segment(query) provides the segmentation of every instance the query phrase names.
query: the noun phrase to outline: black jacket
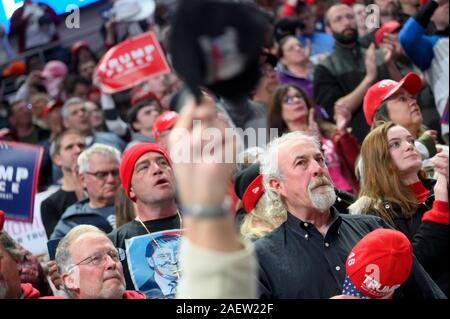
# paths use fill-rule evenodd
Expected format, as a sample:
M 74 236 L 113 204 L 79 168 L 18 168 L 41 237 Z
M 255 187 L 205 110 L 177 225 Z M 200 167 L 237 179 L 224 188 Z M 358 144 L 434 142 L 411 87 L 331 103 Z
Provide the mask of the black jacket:
M 256 241 L 255 245 L 259 264 L 259 298 L 292 299 L 322 299 L 341 294 L 345 277 L 345 262 L 352 248 L 368 233 L 376 229 L 390 227 L 380 218 L 375 216 L 339 214 L 333 206 L 331 212 L 332 221 L 325 237 L 311 224 L 300 220 L 291 214 L 288 214 L 287 221 L 271 233 Z M 413 257 L 413 266 L 409 278 L 395 293 L 394 298 L 403 299 L 445 299 L 445 296 L 416 259 Z
M 444 225 L 428 221 L 422 222 L 422 218 L 427 211 L 431 210 L 435 198 L 433 188 L 437 181 L 429 179 L 422 183 L 430 192 L 425 202 L 418 207 L 413 217 L 408 219 L 400 216 L 398 212 L 400 212 L 400 207 L 396 204 L 385 201 L 383 203 L 385 209 L 389 211 L 393 220 L 395 228 L 405 234 L 412 243 L 415 255 L 424 268 L 447 296 L 449 292 L 449 229 L 448 225 Z M 378 216 L 377 212 L 369 212 L 369 214 Z
M 345 47 L 336 42 L 332 53 L 318 65 L 315 67 L 314 76 L 314 101 L 326 110 L 331 119 L 333 118 L 335 102 L 340 98 L 345 96 L 353 91 L 361 82 L 366 74 L 365 63 L 366 49 L 364 49 L 358 44 L 353 48 Z M 360 144 L 369 131 L 369 127 L 366 122 L 363 111 L 361 102 L 361 106 L 354 112 L 349 126 L 352 128 L 352 133 L 357 139 Z M 376 54 L 377 60 L 378 81 L 390 78 L 389 74 L 383 60 L 383 54 L 379 49 Z

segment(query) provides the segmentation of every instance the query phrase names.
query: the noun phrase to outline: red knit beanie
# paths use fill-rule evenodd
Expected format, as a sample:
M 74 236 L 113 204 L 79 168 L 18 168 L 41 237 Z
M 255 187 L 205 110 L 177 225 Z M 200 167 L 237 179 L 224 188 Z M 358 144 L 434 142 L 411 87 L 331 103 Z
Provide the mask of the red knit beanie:
M 154 152 L 162 154 L 170 165 L 170 158 L 166 150 L 157 144 L 151 143 L 140 143 L 135 145 L 126 151 L 123 154 L 120 166 L 120 174 L 122 185 L 126 195 L 130 198 L 129 194 L 131 186 L 131 181 L 134 169 L 135 164 L 139 159 L 143 155 L 150 152 Z

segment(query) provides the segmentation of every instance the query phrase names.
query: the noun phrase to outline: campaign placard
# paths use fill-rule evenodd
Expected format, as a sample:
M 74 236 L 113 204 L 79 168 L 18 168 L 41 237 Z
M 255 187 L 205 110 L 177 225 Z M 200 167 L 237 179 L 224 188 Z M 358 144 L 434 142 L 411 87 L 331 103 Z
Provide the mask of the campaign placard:
M 21 143 L 0 141 L 0 208 L 6 213 L 6 219 L 21 221 L 31 223 L 33 219 L 34 201 L 37 188 L 40 166 L 43 154 L 43 147 Z
M 156 37 L 151 32 L 147 32 L 138 36 L 125 40 L 112 48 L 106 53 L 98 64 L 95 71 L 95 75 L 99 80 L 99 84 L 103 92 L 110 94 L 116 93 L 133 87 L 147 80 L 151 77 L 169 73 L 170 69 L 163 52 Z

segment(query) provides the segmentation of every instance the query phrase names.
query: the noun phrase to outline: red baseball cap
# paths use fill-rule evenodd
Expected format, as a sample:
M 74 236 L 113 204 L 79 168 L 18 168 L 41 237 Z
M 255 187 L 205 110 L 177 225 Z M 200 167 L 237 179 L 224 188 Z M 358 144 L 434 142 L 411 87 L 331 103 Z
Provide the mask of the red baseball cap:
M 263 179 L 262 175 L 258 175 L 249 185 L 243 195 L 243 199 L 242 200 L 244 208 L 247 213 L 249 213 L 253 210 L 260 198 L 263 194 L 264 192 Z
M 129 149 L 125 151 L 122 157 L 119 170 L 122 184 L 124 190 L 127 197 L 130 197 L 129 193 L 131 186 L 131 180 L 136 162 L 138 161 L 141 156 L 145 154 L 150 152 L 154 152 L 162 154 L 170 165 L 170 159 L 169 155 L 165 149 L 159 145 L 154 143 L 140 143 L 133 146 Z
M 412 267 L 413 255 L 412 245 L 406 236 L 399 231 L 391 229 L 376 229 L 365 236 L 356 244 L 350 253 L 346 261 L 346 271 L 347 275 L 358 291 L 365 296 L 378 299 L 386 297 L 391 297 L 393 292 L 405 282 L 409 276 Z
M 76 55 L 81 48 L 85 48 L 90 49 L 89 44 L 85 41 L 81 40 L 74 43 L 71 48 L 71 53 L 72 55 Z
M 175 124 L 177 121 L 179 116 L 177 112 L 171 111 L 165 111 L 160 115 L 156 118 L 152 128 L 152 131 L 156 140 L 158 141 L 159 139 L 160 134 L 167 130 L 171 129 Z
M 134 88 L 131 92 L 131 106 L 135 106 L 139 103 L 146 100 L 146 99 L 150 99 L 155 100 L 160 104 L 159 100 L 155 93 L 144 88 L 140 86 Z
M 375 42 L 377 45 L 377 46 L 382 42 L 384 34 L 387 33 L 392 33 L 400 29 L 401 28 L 401 24 L 399 22 L 395 21 L 390 21 L 385 23 L 376 31 L 375 36 Z
M 44 117 L 47 117 L 49 113 L 58 108 L 62 108 L 63 104 L 64 104 L 62 100 L 57 100 L 59 101 L 53 100 L 52 100 L 48 103 L 47 103 L 44 109 L 43 114 Z
M 253 210 L 259 200 L 265 191 L 263 183 L 263 178 L 260 172 L 260 163 L 254 163 L 248 167 L 237 172 L 234 177 L 234 190 L 236 194 L 242 201 L 243 206 L 246 212 L 249 213 Z
M 380 105 L 380 104 L 389 98 L 398 91 L 402 87 L 406 89 L 410 93 L 415 96 L 421 88 L 423 83 L 422 79 L 417 74 L 413 72 L 409 72 L 400 82 L 392 81 L 394 80 L 383 80 L 376 83 L 369 88 L 366 93 L 364 97 L 363 105 L 363 109 L 366 121 L 369 126 L 372 126 L 373 116 Z

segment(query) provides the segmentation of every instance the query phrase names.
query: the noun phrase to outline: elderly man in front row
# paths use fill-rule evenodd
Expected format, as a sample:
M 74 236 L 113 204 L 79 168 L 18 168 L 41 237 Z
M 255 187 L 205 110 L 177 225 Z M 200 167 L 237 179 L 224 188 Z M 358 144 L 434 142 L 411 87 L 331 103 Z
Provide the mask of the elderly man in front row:
M 256 242 L 256 250 L 260 266 L 259 281 L 259 294 L 260 298 L 307 299 L 341 297 L 345 274 L 345 262 L 350 251 L 364 235 L 380 227 L 389 228 L 382 220 L 374 216 L 341 214 L 333 205 L 335 201 L 335 193 L 324 158 L 317 140 L 300 132 L 293 132 L 274 140 L 269 146 L 261 168 L 265 188 L 274 201 L 286 206 L 288 213 L 287 221 L 271 233 Z M 423 299 L 446 298 L 442 292 L 423 269 L 419 262 L 414 258 L 412 270 L 408 279 L 399 289 L 395 290 L 394 298 Z
M 125 290 L 125 281 L 119 253 L 105 233 L 94 226 L 88 225 L 79 225 L 72 229 L 60 242 L 56 251 L 56 262 L 63 284 L 63 288 L 69 297 L 75 299 L 145 299 L 144 295 L 138 292 Z

